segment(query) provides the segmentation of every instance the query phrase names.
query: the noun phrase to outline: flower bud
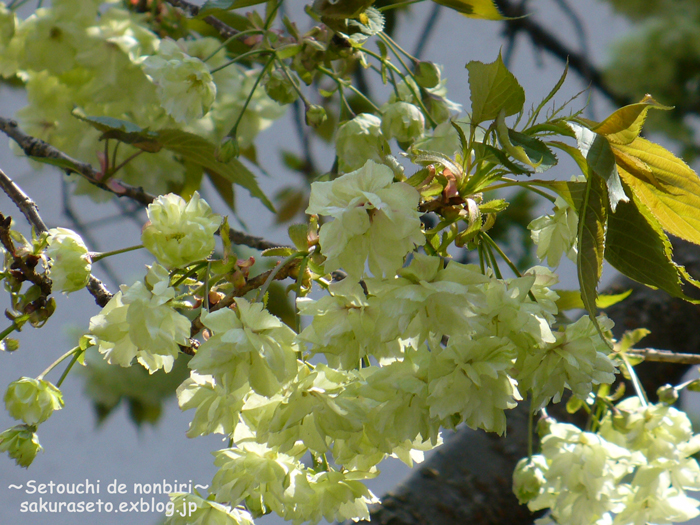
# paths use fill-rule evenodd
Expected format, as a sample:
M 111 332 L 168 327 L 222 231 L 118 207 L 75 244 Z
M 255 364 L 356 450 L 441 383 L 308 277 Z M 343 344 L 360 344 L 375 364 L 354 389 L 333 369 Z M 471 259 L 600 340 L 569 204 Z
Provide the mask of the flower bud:
M 369 159 L 382 164 L 385 154 L 390 151 L 381 130 L 382 121 L 374 115 L 363 113 L 346 122 L 339 127 L 336 137 L 336 149 L 339 161 L 339 165 L 342 172 L 349 172 L 362 168 Z
M 545 458 L 538 455 L 531 458 L 523 458 L 517 464 L 513 474 L 513 491 L 518 499 L 520 504 L 524 504 L 539 495 L 546 482 L 545 473 L 547 469 Z
M 662 386 L 657 389 L 657 395 L 660 402 L 668 405 L 672 405 L 679 399 L 679 395 L 677 389 L 669 384 L 667 384 Z
M 25 425 L 18 425 L 0 433 L 0 452 L 7 452 L 11 458 L 15 460 L 16 464 L 26 468 L 32 463 L 38 452 L 43 450 L 39 442 L 37 435 L 32 427 Z
M 24 377 L 11 383 L 6 392 L 4 399 L 6 408 L 11 416 L 15 419 L 23 421 L 29 425 L 38 425 L 50 417 L 54 410 L 60 410 L 64 405 L 61 391 L 48 381 Z
M 267 94 L 271 99 L 283 105 L 293 103 L 299 96 L 297 91 L 282 70 L 276 69 L 268 76 L 264 86 Z
M 147 214 L 150 221 L 144 228 L 142 234 L 142 241 L 145 247 L 157 258 L 160 263 L 169 268 L 181 267 L 196 261 L 204 259 L 211 254 L 215 246 L 214 234 L 221 223 L 221 217 L 213 213 L 208 204 L 195 192 L 189 202 L 174 193 L 160 196 L 148 206 Z
M 436 87 L 440 82 L 441 78 L 441 72 L 439 67 L 432 62 L 426 61 L 421 61 L 417 63 L 416 62 L 414 74 L 416 82 L 420 87 L 428 89 Z
M 307 125 L 315 128 L 323 124 L 327 119 L 327 115 L 326 111 L 322 106 L 318 105 L 310 105 L 306 107 L 306 112 L 305 117 Z
M 91 261 L 88 250 L 81 237 L 72 230 L 64 228 L 54 228 L 49 231 L 46 253 L 51 260 L 50 265 L 50 274 L 54 291 L 61 291 L 67 294 L 82 289 L 87 285 L 91 272 Z
M 412 104 L 405 102 L 395 102 L 384 107 L 383 111 L 381 128 L 383 133 L 387 139 L 394 137 L 400 142 L 411 142 L 418 138 L 422 135 L 425 128 L 425 120 L 423 115 L 419 108 Z
M 216 159 L 220 162 L 224 163 L 228 163 L 232 158 L 237 158 L 240 154 L 240 147 L 237 139 L 234 135 L 233 137 L 229 136 L 224 139 L 218 147 L 216 151 Z

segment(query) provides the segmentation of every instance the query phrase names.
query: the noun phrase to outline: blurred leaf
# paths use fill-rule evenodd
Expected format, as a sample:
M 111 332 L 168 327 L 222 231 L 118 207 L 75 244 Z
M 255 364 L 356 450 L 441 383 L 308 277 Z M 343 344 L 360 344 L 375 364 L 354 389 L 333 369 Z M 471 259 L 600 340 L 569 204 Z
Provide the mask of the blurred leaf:
M 87 123 L 102 133 L 101 139 L 114 139 L 131 145 L 148 152 L 154 153 L 159 151 L 163 147 L 158 141 L 155 133 L 145 130 L 133 123 L 115 118 L 94 116 L 87 116 L 77 108 L 72 111 L 73 116 Z
M 257 5 L 265 2 L 268 0 L 207 0 L 201 7 L 197 17 L 200 19 L 211 15 L 215 16 L 221 13 L 221 11 L 225 11 Z
M 454 10 L 470 18 L 474 18 L 492 20 L 502 20 L 503 17 L 492 0 L 432 0 L 436 3 Z
M 194 134 L 179 130 L 170 129 L 156 132 L 157 139 L 165 148 L 181 156 L 185 160 L 201 165 L 210 174 L 215 173 L 231 182 L 247 189 L 253 197 L 260 199 L 266 207 L 275 213 L 274 206 L 259 188 L 254 174 L 237 159 L 232 159 L 227 163 L 223 163 L 216 160 L 216 145 Z

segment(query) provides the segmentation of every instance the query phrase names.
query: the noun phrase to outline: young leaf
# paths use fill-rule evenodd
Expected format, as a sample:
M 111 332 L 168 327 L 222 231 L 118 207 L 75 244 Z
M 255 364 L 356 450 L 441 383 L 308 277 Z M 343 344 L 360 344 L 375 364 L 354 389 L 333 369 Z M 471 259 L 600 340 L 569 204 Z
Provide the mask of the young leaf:
M 502 20 L 503 18 L 498 9 L 492 0 L 432 0 L 438 4 L 453 9 L 467 17 L 474 18 L 492 20 Z
M 227 163 L 223 163 L 216 160 L 216 145 L 194 134 L 179 130 L 169 129 L 171 130 L 162 130 L 155 133 L 158 141 L 167 149 L 179 155 L 185 160 L 201 165 L 207 172 L 216 174 L 247 189 L 253 197 L 260 199 L 267 208 L 275 212 L 274 206 L 260 189 L 258 185 L 254 174 L 237 159 L 232 159 Z
M 306 251 L 309 249 L 307 236 L 308 230 L 308 224 L 293 224 L 288 228 L 288 232 L 289 236 L 296 248 L 300 251 Z
M 472 105 L 472 126 L 475 126 L 481 122 L 496 119 L 502 110 L 505 117 L 521 112 L 525 101 L 525 92 L 513 75 L 505 66 L 499 53 L 498 58 L 493 63 L 487 64 L 476 61 L 469 62 L 466 66 L 469 72 L 469 81 Z
M 646 117 L 648 110 L 652 108 L 664 110 L 670 110 L 674 108 L 660 104 L 647 94 L 639 103 L 628 105 L 615 111 L 602 122 L 592 127 L 591 130 L 599 134 L 604 135 L 607 140 L 614 144 L 628 144 L 638 137 L 640 133 Z
M 563 84 L 567 76 L 568 72 L 569 62 L 567 57 L 565 68 L 560 78 L 556 84 L 550 92 L 540 103 L 534 111 L 528 120 L 528 125 L 535 122 L 544 106 L 554 97 L 559 90 Z
M 264 257 L 288 257 L 295 253 L 294 249 L 290 247 L 277 247 L 275 248 L 270 248 L 265 250 L 260 254 Z
M 584 307 L 580 292 L 577 290 L 555 290 L 559 297 L 556 302 L 557 307 L 559 311 L 562 311 L 574 309 L 583 309 Z M 602 294 L 597 297 L 596 302 L 596 306 L 601 309 L 604 309 L 618 303 L 628 297 L 632 293 L 632 289 L 619 294 Z
M 497 119 L 497 125 L 498 137 L 503 147 L 513 158 L 530 166 L 537 172 L 542 172 L 557 164 L 557 158 L 541 140 L 507 128 L 505 124 L 504 113 L 502 110 Z
M 211 172 L 207 172 L 207 175 L 213 184 L 217 192 L 222 199 L 233 212 L 236 212 L 235 201 L 235 193 L 232 182 L 216 173 Z
M 577 269 L 582 301 L 594 324 L 599 329 L 596 318 L 597 310 L 596 300 L 597 294 L 597 286 L 601 275 L 605 244 L 605 230 L 607 210 L 605 187 L 601 178 L 589 172 L 583 198 L 579 212 Z
M 700 244 L 700 180 L 697 175 L 688 165 L 661 146 L 639 137 L 627 145 L 615 145 L 616 149 L 638 160 L 649 169 L 658 185 L 653 184 L 637 166 L 627 165 L 623 168 L 618 166 L 621 177 L 635 195 L 649 210 L 667 232 L 696 244 Z

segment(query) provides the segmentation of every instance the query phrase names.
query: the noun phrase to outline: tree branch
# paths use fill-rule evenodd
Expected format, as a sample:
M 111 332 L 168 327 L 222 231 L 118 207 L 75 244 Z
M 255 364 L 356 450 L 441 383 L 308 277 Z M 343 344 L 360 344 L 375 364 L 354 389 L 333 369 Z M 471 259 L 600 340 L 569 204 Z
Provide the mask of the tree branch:
M 665 350 L 661 350 L 650 348 L 645 348 L 643 349 L 630 349 L 625 353 L 631 356 L 644 358 L 645 361 L 654 362 L 659 362 L 688 365 L 696 365 L 700 364 L 700 355 L 696 354 L 681 353 Z
M 37 206 L 19 186 L 13 181 L 0 169 L 0 186 L 3 190 L 24 215 L 37 233 L 42 233 L 49 230 L 39 214 Z M 87 288 L 99 306 L 104 307 L 111 298 L 112 294 L 104 285 L 101 281 L 92 275 L 90 276 Z M 50 287 L 48 291 L 50 294 Z
M 16 142 L 27 156 L 44 158 L 57 159 L 73 167 L 62 167 L 67 173 L 74 172 L 82 176 L 97 187 L 121 197 L 126 197 L 145 205 L 151 204 L 155 197 L 147 193 L 141 188 L 132 186 L 121 181 L 114 181 L 118 186 L 117 190 L 110 185 L 100 181 L 101 173 L 90 165 L 72 158 L 49 144 L 22 131 L 16 121 L 0 117 L 0 130 Z
M 617 106 L 624 106 L 630 104 L 631 100 L 612 91 L 605 82 L 602 74 L 590 61 L 585 55 L 574 50 L 561 41 L 557 36 L 546 29 L 538 23 L 527 13 L 522 5 L 517 5 L 510 0 L 494 0 L 498 7 L 505 17 L 510 17 L 505 21 L 506 27 L 506 33 L 514 33 L 523 32 L 529 37 L 535 47 L 544 49 L 563 62 L 568 61 L 570 67 Z
M 75 172 L 82 176 L 89 182 L 98 187 L 119 197 L 126 197 L 146 206 L 155 200 L 155 196 L 143 190 L 143 188 L 130 185 L 118 180 L 113 179 L 107 184 L 100 181 L 100 172 L 87 163 L 81 162 L 69 156 L 47 143 L 26 133 L 20 129 L 16 121 L 0 117 L 0 130 L 16 142 L 22 149 L 28 157 L 34 157 L 58 159 L 74 167 L 62 167 L 66 173 Z M 236 244 L 248 246 L 255 249 L 262 250 L 284 246 L 280 244 L 230 228 L 229 235 L 231 240 Z

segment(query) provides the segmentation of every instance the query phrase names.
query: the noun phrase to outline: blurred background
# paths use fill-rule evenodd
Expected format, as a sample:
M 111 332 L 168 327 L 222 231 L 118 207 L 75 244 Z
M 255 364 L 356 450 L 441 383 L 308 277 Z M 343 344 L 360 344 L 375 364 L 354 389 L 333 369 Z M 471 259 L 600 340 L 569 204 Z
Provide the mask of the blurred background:
M 586 89 L 572 105 L 575 110 L 587 104 L 585 117 L 600 120 L 621 104 L 638 100 L 648 91 L 662 104 L 677 106 L 674 112 L 651 112 L 647 133 L 692 163 L 700 148 L 695 139 L 700 103 L 700 1 L 545 0 L 499 3 L 506 15 L 529 14 L 506 23 L 472 20 L 429 2 L 418 3 L 398 14 L 393 37 L 407 49 L 444 66 L 449 99 L 470 107 L 466 63 L 472 60 L 492 63 L 499 51 L 527 93 L 527 105 L 536 104 L 550 91 L 565 69 L 562 57 L 569 55 L 571 66 L 567 81 L 555 100 L 560 104 Z M 38 496 L 8 487 L 12 484 L 100 482 L 101 492 L 90 500 L 138 502 L 142 496 L 133 494 L 133 483 L 185 483 L 208 485 L 215 471 L 210 452 L 226 446 L 216 435 L 190 440 L 185 435 L 192 414 L 180 412 L 172 393 L 188 372 L 183 358 L 170 376 L 160 377 L 158 390 L 147 387 L 147 373 L 140 367 L 131 368 L 126 388 L 103 360 L 94 359 L 88 368 L 72 372 L 62 387 L 66 407 L 42 425 L 39 434 L 44 449 L 27 471 L 18 467 L 4 454 L 0 455 L 0 523 L 67 524 L 156 524 L 162 519 L 158 513 L 24 514 L 19 509 L 22 501 L 38 501 Z M 93 252 L 138 244 L 145 217 L 143 210 L 129 202 L 94 203 L 87 197 L 70 196 L 70 184 L 59 171 L 48 167 L 37 170 L 12 152 L 5 137 L 0 137 L 0 166 L 37 204 L 48 227 L 63 226 L 79 231 Z M 27 327 L 19 336 L 21 344 L 19 351 L 0 354 L 0 393 L 19 376 L 36 376 L 56 358 L 74 346 L 98 308 L 86 289 L 68 296 L 57 297 L 57 311 L 42 331 Z M 257 156 L 268 175 L 259 174 L 259 184 L 268 196 L 277 196 L 277 209 L 297 205 L 288 197 L 306 182 L 283 160 L 282 150 L 303 157 L 305 145 L 296 125 L 294 108 L 289 108 L 286 116 L 256 138 Z M 260 203 L 241 191 L 237 196 L 238 221 L 231 217 L 231 225 L 280 243 L 288 243 L 286 224 L 280 224 Z M 110 258 L 96 266 L 95 273 L 112 291 L 143 276 L 144 266 L 152 261 L 146 252 L 138 251 Z M 399 461 L 388 461 L 370 487 L 379 497 L 409 473 Z M 0 82 L 0 116 L 10 117 L 27 103 L 24 91 Z M 319 170 L 329 170 L 333 161 L 328 145 L 318 140 L 308 145 Z M 19 213 L 5 196 L 0 194 L 0 211 L 15 218 L 19 230 L 29 234 Z M 202 193 L 218 213 L 227 214 L 227 206 L 210 185 Z M 576 287 L 574 265 L 561 266 L 562 288 Z M 573 165 L 562 164 L 546 174 L 567 180 L 576 173 Z M 284 3 L 290 17 L 304 22 L 302 1 Z M 115 481 L 126 484 L 127 494 L 108 494 L 108 485 Z M 5 411 L 0 409 L 0 430 L 15 424 Z M 550 210 L 537 202 L 527 213 L 540 214 Z M 24 18 L 37 6 L 29 1 L 19 11 Z M 269 516 L 256 521 L 263 524 L 281 523 L 277 518 Z M 603 286 L 615 276 L 611 269 L 606 269 Z M 61 500 L 60 496 L 44 495 L 44 499 Z

